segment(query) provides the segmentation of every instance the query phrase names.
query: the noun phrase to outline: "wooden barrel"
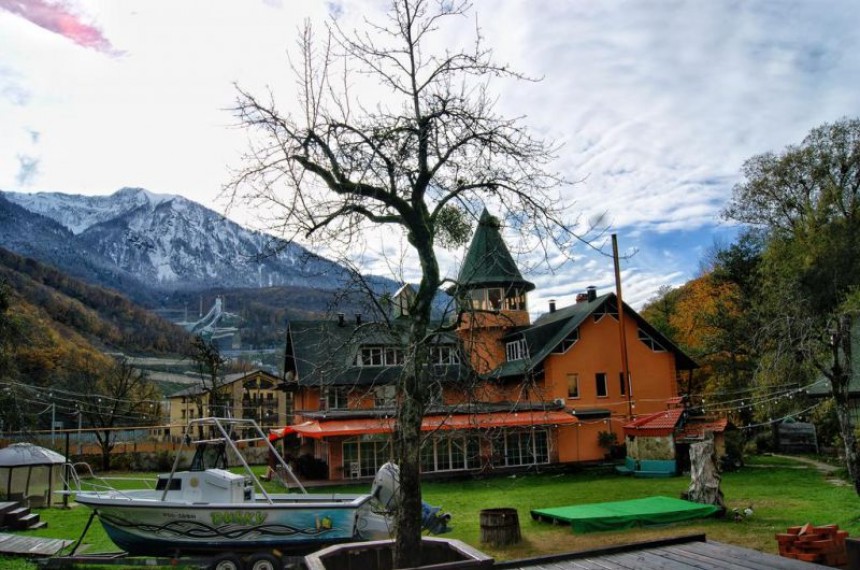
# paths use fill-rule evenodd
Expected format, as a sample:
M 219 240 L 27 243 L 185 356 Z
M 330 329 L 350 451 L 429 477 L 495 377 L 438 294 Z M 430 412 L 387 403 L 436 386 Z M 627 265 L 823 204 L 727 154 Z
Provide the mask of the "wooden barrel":
M 496 547 L 514 544 L 518 543 L 521 539 L 521 533 L 517 510 L 513 508 L 494 508 L 481 510 L 480 515 L 481 542 L 489 544 Z

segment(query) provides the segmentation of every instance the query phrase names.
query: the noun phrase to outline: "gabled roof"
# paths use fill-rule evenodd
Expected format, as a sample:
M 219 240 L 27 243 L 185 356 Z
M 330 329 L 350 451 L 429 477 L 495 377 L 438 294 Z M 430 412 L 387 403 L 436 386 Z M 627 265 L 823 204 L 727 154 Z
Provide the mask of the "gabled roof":
M 541 316 L 530 326 L 516 329 L 503 338 L 503 342 L 509 342 L 521 338 L 525 339 L 528 349 L 529 358 L 505 363 L 488 375 L 500 378 L 525 374 L 534 370 L 570 335 L 588 318 L 600 311 L 607 309 L 607 304 L 615 306 L 618 300 L 613 292 L 596 297 L 590 301 L 582 301 Z M 655 339 L 662 346 L 675 354 L 676 364 L 679 369 L 691 369 L 699 367 L 696 363 L 625 303 L 624 314 L 637 320 L 637 325 Z M 628 339 L 629 343 L 636 339 Z
M 707 432 L 721 433 L 727 430 L 728 420 L 724 417 L 705 417 L 686 414 L 686 410 L 682 407 L 669 409 L 643 416 L 622 427 L 626 436 L 662 437 L 674 434 L 677 441 L 690 441 L 701 440 Z
M 277 385 L 281 379 L 261 369 L 255 369 L 251 371 L 227 374 L 220 378 L 219 388 L 232 384 L 240 380 L 258 375 L 265 376 Z M 199 382 L 176 392 L 170 394 L 169 398 L 188 396 L 196 396 L 209 391 L 204 388 L 202 380 L 198 378 Z
M 625 435 L 658 437 L 671 435 L 681 419 L 685 411 L 682 407 L 658 412 L 641 417 L 628 424 L 623 427 Z
M 531 292 L 536 286 L 523 278 L 500 233 L 500 221 L 484 209 L 464 260 L 458 278 L 457 284 L 453 289 L 470 289 L 497 286 L 507 288 L 515 286 Z
M 298 384 L 304 386 L 341 385 L 381 385 L 393 383 L 401 377 L 402 366 L 357 366 L 355 362 L 359 349 L 364 346 L 406 347 L 408 335 L 408 321 L 393 321 L 389 324 L 368 322 L 358 325 L 329 320 L 292 321 L 288 324 L 285 363 L 286 371 L 295 370 Z M 445 381 L 465 380 L 471 374 L 465 364 L 433 366 L 438 379 Z M 460 347 L 454 333 L 442 333 L 437 336 L 437 345 Z M 461 363 L 465 358 L 461 355 Z

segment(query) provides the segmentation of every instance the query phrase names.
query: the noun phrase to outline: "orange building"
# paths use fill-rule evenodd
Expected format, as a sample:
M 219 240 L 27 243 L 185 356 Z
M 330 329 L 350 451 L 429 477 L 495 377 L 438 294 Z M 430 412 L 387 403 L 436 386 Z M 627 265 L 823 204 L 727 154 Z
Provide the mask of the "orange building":
M 459 316 L 453 332 L 436 335 L 432 352 L 432 402 L 424 421 L 425 440 L 421 465 L 425 473 L 512 469 L 603 460 L 612 437 L 623 441 L 622 426 L 636 417 L 666 409 L 667 400 L 678 396 L 678 374 L 697 365 L 628 306 L 623 309 L 629 377 L 623 374 L 617 299 L 614 293 L 600 295 L 592 288 L 578 296 L 576 304 L 558 309 L 552 301 L 550 311 L 531 323 L 526 296 L 535 286 L 523 278 L 502 239 L 498 221 L 484 211 L 455 285 L 449 292 L 458 302 Z M 389 435 L 395 426 L 397 381 L 404 361 L 404 343 L 409 321 L 406 301 L 412 290 L 407 285 L 394 296 L 392 319 L 388 323 L 336 320 L 291 322 L 288 326 L 285 365 L 286 387 L 295 392 L 295 422 L 287 429 L 302 437 L 304 451 L 327 463 L 331 480 L 371 476 L 390 456 Z

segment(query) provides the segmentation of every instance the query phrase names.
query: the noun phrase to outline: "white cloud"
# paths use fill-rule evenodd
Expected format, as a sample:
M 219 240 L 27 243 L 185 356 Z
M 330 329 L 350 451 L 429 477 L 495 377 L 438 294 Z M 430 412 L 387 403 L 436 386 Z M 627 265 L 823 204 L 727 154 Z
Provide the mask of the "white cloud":
M 477 0 L 477 16 L 460 19 L 438 43 L 452 46 L 471 34 L 477 20 L 499 60 L 543 80 L 536 83 L 495 82 L 502 111 L 523 117 L 537 132 L 566 143 L 556 165 L 570 180 L 582 180 L 567 191 L 587 218 L 606 213 L 623 246 L 640 250 L 624 267 L 627 301 L 644 302 L 659 285 L 681 283 L 696 271 L 696 258 L 715 236 L 732 233 L 717 217 L 738 178 L 741 164 L 752 155 L 798 142 L 811 127 L 855 113 L 860 106 L 860 39 L 855 30 L 860 4 L 852 0 L 764 0 L 754 3 L 636 0 L 612 2 L 531 0 Z M 304 2 L 211 0 L 205 3 L 150 0 L 146 2 L 81 0 L 69 4 L 95 42 L 88 45 L 40 26 L 0 6 L 0 172 L 0 189 L 29 191 L 48 190 L 104 195 L 124 186 L 142 186 L 159 193 L 179 193 L 216 208 L 218 192 L 245 146 L 242 132 L 230 128 L 234 81 L 258 93 L 270 85 L 285 108 L 295 101 L 286 52 L 294 47 L 299 26 L 306 17 L 319 21 L 333 13 L 347 30 L 381 11 L 385 1 Z M 583 259 L 554 275 L 536 275 L 533 307 L 554 295 L 561 303 L 589 284 L 612 287 L 611 262 L 582 250 Z M 391 272 L 371 241 L 363 261 L 378 272 Z M 19 180 L 20 156 L 39 166 Z M 443 255 L 448 274 L 456 272 L 457 251 Z M 408 256 L 401 272 L 413 280 L 417 267 Z

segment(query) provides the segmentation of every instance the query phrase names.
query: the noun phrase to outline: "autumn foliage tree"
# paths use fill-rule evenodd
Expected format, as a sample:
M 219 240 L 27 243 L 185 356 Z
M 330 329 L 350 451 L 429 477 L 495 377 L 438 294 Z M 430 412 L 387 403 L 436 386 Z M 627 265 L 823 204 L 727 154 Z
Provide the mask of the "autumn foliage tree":
M 860 297 L 860 171 L 860 119 L 844 119 L 813 129 L 799 145 L 790 146 L 778 153 L 766 153 L 749 159 L 744 166 L 745 181 L 736 186 L 726 216 L 760 230 L 765 236 L 761 261 L 762 291 L 758 301 L 762 311 L 760 340 L 766 357 L 761 362 L 776 365 L 782 375 L 809 365 L 829 380 L 840 425 L 847 467 L 856 489 L 860 495 L 860 453 L 850 409 L 849 385 L 856 372 L 856 356 L 852 354 Z

